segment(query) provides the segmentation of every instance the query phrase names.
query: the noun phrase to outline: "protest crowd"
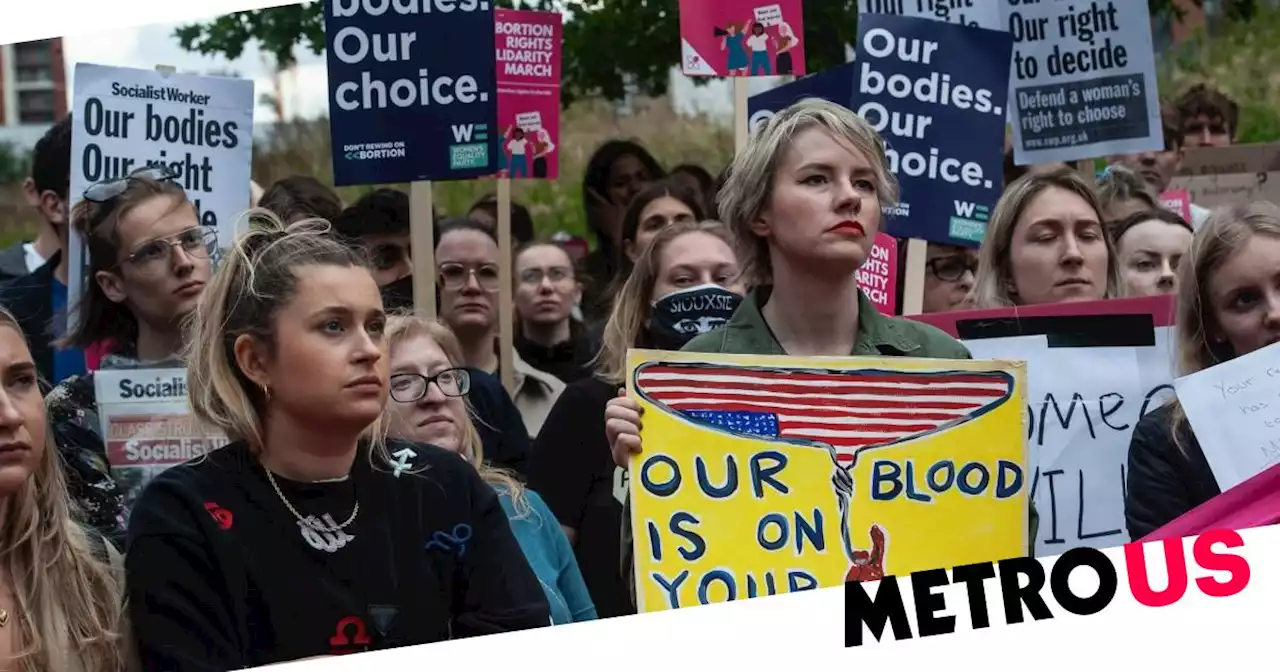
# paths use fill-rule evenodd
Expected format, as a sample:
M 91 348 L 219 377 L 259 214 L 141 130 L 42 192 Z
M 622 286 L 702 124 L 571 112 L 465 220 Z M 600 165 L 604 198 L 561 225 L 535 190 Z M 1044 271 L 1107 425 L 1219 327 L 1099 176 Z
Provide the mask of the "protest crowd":
M 858 275 L 879 233 L 895 234 L 885 210 L 900 198 L 881 133 L 843 105 L 809 97 L 779 111 L 752 134 L 729 166 L 662 165 L 638 143 L 618 138 L 597 148 L 580 185 L 595 248 L 589 252 L 536 236 L 527 205 L 510 205 L 514 387 L 501 383 L 499 198 L 486 196 L 466 212 L 433 213 L 436 319 L 426 319 L 415 296 L 410 193 L 381 187 L 349 204 L 311 174 L 254 187 L 247 230 L 233 241 L 219 240 L 168 167 L 148 167 L 71 194 L 73 114 L 55 124 L 36 145 L 26 195 L 45 223 L 36 238 L 0 252 L 0 376 L 0 495 L 5 503 L 0 588 L 0 658 L 22 661 L 4 669 L 216 671 L 636 614 L 637 606 L 628 471 L 642 447 L 643 406 L 627 393 L 628 351 L 969 360 L 967 345 L 931 323 L 882 312 L 859 287 Z M 1008 143 L 1002 192 L 977 248 L 928 243 L 921 306 L 923 314 L 1174 296 L 1177 374 L 1188 376 L 1280 341 L 1280 206 L 1260 200 L 1208 209 L 1190 202 L 1189 218 L 1161 204 L 1188 148 L 1231 145 L 1240 122 L 1235 102 L 1202 85 L 1163 104 L 1163 150 L 1107 157 L 1106 170 L 1090 175 L 1069 164 L 1016 165 Z M 119 438 L 103 435 L 101 379 L 107 372 L 181 368 L 193 420 L 228 438 L 212 450 L 184 445 L 192 457 L 137 481 L 112 465 Z M 1132 427 L 1124 493 L 1125 541 L 1142 539 L 1223 493 L 1177 398 L 1151 409 Z M 67 323 L 71 229 L 87 243 L 86 286 L 74 325 Z M 1028 554 L 1047 515 L 1027 498 Z

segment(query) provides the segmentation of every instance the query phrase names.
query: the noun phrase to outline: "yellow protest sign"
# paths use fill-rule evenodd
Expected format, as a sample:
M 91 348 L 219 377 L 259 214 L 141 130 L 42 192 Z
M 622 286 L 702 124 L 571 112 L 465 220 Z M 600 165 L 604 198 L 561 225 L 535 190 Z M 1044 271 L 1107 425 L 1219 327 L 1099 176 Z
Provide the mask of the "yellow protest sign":
M 638 608 L 647 612 L 839 585 L 848 579 L 873 580 L 882 576 L 1025 555 L 1029 479 L 1025 433 L 1025 366 L 1023 362 L 882 358 L 803 358 L 631 350 L 628 359 L 628 394 L 643 405 L 642 452 L 629 467 Z

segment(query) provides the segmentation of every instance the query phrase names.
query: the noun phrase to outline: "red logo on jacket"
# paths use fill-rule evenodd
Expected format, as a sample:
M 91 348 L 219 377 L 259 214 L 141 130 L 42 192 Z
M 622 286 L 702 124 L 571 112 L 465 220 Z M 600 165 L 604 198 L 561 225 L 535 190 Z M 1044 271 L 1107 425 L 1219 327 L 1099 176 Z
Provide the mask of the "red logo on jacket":
M 364 621 L 357 616 L 348 616 L 339 620 L 336 626 L 334 635 L 329 639 L 331 655 L 342 655 L 364 651 L 371 643 Z
M 204 506 L 222 530 L 229 530 L 233 524 L 233 514 L 228 510 L 213 502 L 206 502 Z

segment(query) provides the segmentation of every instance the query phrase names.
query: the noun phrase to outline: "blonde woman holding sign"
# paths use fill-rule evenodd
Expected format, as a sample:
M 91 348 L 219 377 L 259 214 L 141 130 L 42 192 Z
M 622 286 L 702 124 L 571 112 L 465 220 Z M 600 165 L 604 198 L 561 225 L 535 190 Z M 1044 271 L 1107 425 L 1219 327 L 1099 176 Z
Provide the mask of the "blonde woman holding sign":
M 901 318 L 881 315 L 857 285 L 857 271 L 868 258 L 875 236 L 883 229 L 882 207 L 895 204 L 899 186 L 888 168 L 883 139 L 864 120 L 842 106 L 823 100 L 805 99 L 782 111 L 751 137 L 743 150 L 737 155 L 719 197 L 722 215 L 735 233 L 740 247 L 738 256 L 756 285 L 725 326 L 691 340 L 682 350 L 694 352 L 810 356 L 847 356 L 967 359 L 971 356 L 963 345 L 937 328 Z M 640 452 L 640 405 L 621 394 L 606 407 L 606 430 L 616 464 L 626 467 L 632 455 Z M 1037 521 L 1032 508 L 1030 537 L 1034 540 Z

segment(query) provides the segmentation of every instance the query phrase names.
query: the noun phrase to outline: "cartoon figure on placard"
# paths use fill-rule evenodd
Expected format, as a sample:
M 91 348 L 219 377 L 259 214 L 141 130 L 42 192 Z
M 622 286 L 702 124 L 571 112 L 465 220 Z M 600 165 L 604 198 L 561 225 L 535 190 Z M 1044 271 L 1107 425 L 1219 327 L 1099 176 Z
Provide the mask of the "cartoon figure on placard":
M 750 65 L 750 76 L 759 75 L 768 76 L 772 74 L 769 49 L 770 38 L 766 32 L 764 25 L 758 21 L 751 24 L 751 37 L 747 38 L 746 43 L 751 52 Z
M 776 74 L 781 75 L 789 75 L 794 73 L 794 67 L 791 51 L 800 43 L 789 23 L 783 21 L 777 26 L 779 37 L 777 42 L 776 63 Z
M 540 179 L 544 179 L 548 177 L 548 168 L 547 157 L 555 150 L 555 146 L 548 131 L 544 128 L 539 128 L 534 134 L 534 146 L 533 177 Z
M 505 135 L 507 152 L 510 156 L 508 174 L 510 178 L 529 177 L 529 166 L 527 154 L 529 142 L 523 129 L 518 126 L 511 126 Z
M 869 527 L 870 551 L 855 546 L 852 525 L 852 506 L 855 487 L 853 471 L 860 457 L 870 451 L 901 444 L 958 427 L 1006 403 L 1013 395 L 1014 379 L 1006 372 L 942 371 L 826 370 L 685 362 L 651 362 L 640 365 L 633 374 L 638 395 L 659 408 L 696 425 L 731 434 L 788 445 L 793 449 L 816 449 L 826 451 L 834 462 L 831 484 L 840 515 L 843 550 L 850 564 L 845 580 L 870 581 L 883 578 L 887 552 L 887 529 L 873 522 Z M 926 393 L 940 387 L 953 391 L 953 397 Z M 902 409 L 904 398 L 920 398 Z
M 722 51 L 728 51 L 727 64 L 727 69 L 729 76 L 746 76 L 750 65 L 745 45 L 746 36 L 743 31 L 746 24 L 732 22 L 727 25 L 725 29 L 716 29 L 716 37 L 723 37 L 721 44 Z

